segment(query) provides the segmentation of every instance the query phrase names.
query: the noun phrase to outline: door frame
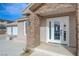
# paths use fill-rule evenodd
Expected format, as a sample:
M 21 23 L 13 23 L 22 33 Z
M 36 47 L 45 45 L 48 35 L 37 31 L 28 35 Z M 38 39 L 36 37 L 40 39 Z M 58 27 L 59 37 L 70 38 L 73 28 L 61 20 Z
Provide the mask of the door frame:
M 50 22 L 47 22 L 52 20 L 50 19 L 59 18 L 63 18 L 63 17 L 68 18 L 68 26 L 69 24 L 69 16 L 60 16 L 62 17 L 57 17 L 51 18 L 46 19 L 46 42 L 49 43 L 49 27 L 48 29 L 49 25 L 48 23 Z M 68 34 L 67 44 L 69 47 L 69 32 Z M 69 31 L 69 25 L 68 27 L 68 33 Z

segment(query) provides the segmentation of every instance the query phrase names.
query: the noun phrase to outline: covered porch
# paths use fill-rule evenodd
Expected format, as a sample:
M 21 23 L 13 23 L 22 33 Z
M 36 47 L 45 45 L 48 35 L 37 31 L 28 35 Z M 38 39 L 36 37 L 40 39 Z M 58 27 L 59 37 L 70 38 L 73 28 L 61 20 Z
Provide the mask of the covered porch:
M 33 53 L 32 54 L 32 55 L 36 55 L 36 53 L 39 55 L 41 54 L 39 53 L 40 51 L 43 56 L 42 52 L 43 53 L 49 55 L 63 55 L 65 56 L 70 55 L 68 56 L 72 55 L 76 55 L 77 53 L 77 42 L 78 44 L 77 37 L 77 15 L 76 11 L 77 13 L 77 4 L 52 4 L 54 3 L 50 4 L 49 3 L 45 4 L 40 4 L 35 7 L 36 8 L 31 8 L 36 5 L 33 5 L 24 12 L 24 14 L 28 16 L 29 18 L 30 25 L 27 28 L 28 31 L 29 29 L 29 32 L 27 32 L 27 48 L 29 48 L 33 50 L 33 51 L 37 51 L 39 52 L 34 53 L 36 52 Z M 55 32 L 54 25 L 54 19 L 55 21 L 55 22 L 58 21 L 56 24 L 58 24 L 58 22 L 59 22 L 60 25 L 55 25 L 57 26 L 56 29 L 58 30 L 56 34 Z M 62 28 L 62 36 L 60 32 L 60 31 Z M 67 20 L 66 18 L 62 18 L 62 17 L 66 17 L 68 16 Z M 51 19 L 50 21 L 48 20 Z

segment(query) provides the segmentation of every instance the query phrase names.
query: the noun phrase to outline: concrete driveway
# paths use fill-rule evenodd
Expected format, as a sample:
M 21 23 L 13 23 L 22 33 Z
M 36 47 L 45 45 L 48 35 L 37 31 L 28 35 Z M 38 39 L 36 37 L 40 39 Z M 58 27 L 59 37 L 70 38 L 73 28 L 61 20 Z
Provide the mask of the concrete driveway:
M 7 40 L 3 38 L 4 39 L 1 38 L 2 36 L 0 38 L 0 56 L 19 56 L 21 52 L 22 52 L 24 47 L 25 47 L 25 44 L 13 41 L 14 40 Z

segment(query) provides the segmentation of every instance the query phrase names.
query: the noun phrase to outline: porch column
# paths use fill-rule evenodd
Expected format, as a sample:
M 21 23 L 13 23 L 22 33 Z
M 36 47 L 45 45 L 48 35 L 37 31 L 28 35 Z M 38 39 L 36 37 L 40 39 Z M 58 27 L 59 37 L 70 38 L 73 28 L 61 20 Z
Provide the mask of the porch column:
M 27 28 L 27 48 L 33 48 L 39 45 L 40 43 L 40 20 L 38 16 L 33 13 L 31 13 L 29 17 L 29 20 L 30 24 Z

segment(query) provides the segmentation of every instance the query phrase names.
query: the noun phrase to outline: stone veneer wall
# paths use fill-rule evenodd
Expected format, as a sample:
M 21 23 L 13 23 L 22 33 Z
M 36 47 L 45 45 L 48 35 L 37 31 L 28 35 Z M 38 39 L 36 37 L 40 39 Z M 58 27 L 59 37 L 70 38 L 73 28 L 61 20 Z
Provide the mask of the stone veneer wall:
M 77 40 L 76 35 L 76 22 L 77 18 L 76 17 L 76 13 L 71 15 L 70 14 L 69 23 L 69 33 L 70 31 L 69 36 L 69 45 L 72 47 L 76 47 L 76 38 Z
M 47 4 L 43 4 L 43 6 L 42 6 L 37 9 L 36 9 L 35 13 L 39 14 L 41 16 L 46 16 L 56 14 L 64 12 L 62 13 L 64 13 L 75 10 L 76 6 L 75 8 L 75 4 L 71 3 L 45 3 Z
M 36 14 L 35 16 L 34 24 L 35 26 L 34 27 L 35 31 L 34 29 L 35 35 L 35 43 L 34 41 L 35 47 L 38 46 L 39 46 L 40 42 L 40 19 Z
M 79 6 L 78 6 L 78 39 L 79 39 Z M 79 4 L 78 4 L 79 5 Z
M 40 21 L 40 41 L 42 42 L 46 42 L 46 24 L 47 18 L 41 18 Z
M 78 23 L 78 56 L 79 54 L 79 3 L 78 5 L 78 12 L 77 10 L 78 14 L 78 21 L 77 19 Z
M 74 9 L 73 3 L 47 3 L 42 6 L 40 7 L 42 8 L 40 8 L 36 11 L 45 10 L 46 7 L 46 9 L 51 8 L 56 9 L 60 8 L 73 7 Z
M 36 15 L 32 13 L 31 14 L 29 17 L 30 25 L 31 26 L 27 27 L 27 48 L 33 48 L 39 45 L 40 43 L 40 21 L 37 15 Z

